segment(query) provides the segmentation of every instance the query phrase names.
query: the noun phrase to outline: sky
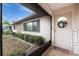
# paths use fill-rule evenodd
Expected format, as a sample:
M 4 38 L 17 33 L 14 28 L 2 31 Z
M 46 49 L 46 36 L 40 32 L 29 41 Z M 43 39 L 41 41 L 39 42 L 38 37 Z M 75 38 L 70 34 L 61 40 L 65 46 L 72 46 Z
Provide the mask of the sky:
M 2 6 L 2 20 L 4 21 L 5 20 L 11 22 L 15 22 L 22 19 L 23 18 L 27 17 L 28 16 L 32 15 L 32 13 L 33 11 L 25 7 L 18 3 L 4 3 Z

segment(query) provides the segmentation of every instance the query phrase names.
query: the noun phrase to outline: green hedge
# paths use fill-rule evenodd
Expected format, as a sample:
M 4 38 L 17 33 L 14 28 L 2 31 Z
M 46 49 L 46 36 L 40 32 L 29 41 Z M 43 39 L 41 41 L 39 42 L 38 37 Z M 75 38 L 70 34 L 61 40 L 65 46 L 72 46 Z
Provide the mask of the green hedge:
M 14 34 L 8 33 L 9 34 L 10 34 L 21 39 L 27 41 L 25 42 L 35 43 L 35 44 L 40 46 L 40 45 L 44 44 L 44 38 L 41 36 L 32 35 L 28 34 L 18 33 L 12 33 Z
M 28 38 L 28 42 L 32 43 L 36 42 L 34 40 L 34 35 L 29 35 Z
M 28 42 L 29 41 L 28 38 L 30 35 L 28 34 L 24 34 L 24 40 Z
M 7 32 L 3 31 L 3 34 L 8 35 L 12 35 L 12 32 L 10 31 L 5 31 Z
M 45 39 L 41 36 L 34 36 L 34 38 L 35 44 L 40 46 L 40 45 L 44 44 L 44 40 L 42 39 Z

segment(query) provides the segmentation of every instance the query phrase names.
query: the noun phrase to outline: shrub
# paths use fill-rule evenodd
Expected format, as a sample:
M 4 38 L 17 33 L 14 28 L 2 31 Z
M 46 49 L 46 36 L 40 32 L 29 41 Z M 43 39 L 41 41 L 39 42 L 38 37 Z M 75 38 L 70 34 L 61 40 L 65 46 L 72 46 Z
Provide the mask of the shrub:
M 19 33 L 16 33 L 16 37 L 19 37 Z
M 34 36 L 33 35 L 29 35 L 28 37 L 28 41 L 31 43 L 34 43 Z
M 19 37 L 19 33 L 16 33 L 15 36 L 18 37 Z
M 15 32 L 14 31 L 12 35 L 15 36 Z
M 24 35 L 26 34 L 20 33 L 15 33 L 13 34 L 16 38 L 17 37 L 21 39 L 24 40 Z
M 17 33 L 15 33 L 14 36 L 17 37 Z
M 21 38 L 20 35 L 21 37 L 21 33 L 14 33 L 14 36 L 20 38 Z
M 42 36 L 34 36 L 34 38 L 35 44 L 40 46 L 40 45 L 44 44 L 44 41 Z
M 40 46 L 40 45 L 44 44 L 44 40 L 42 39 L 45 39 L 41 36 L 37 36 L 28 34 L 18 33 L 16 33 L 13 35 L 21 39 L 26 41 L 27 42 L 34 43 L 35 41 L 35 44 Z
M 22 39 L 21 33 L 16 34 L 19 36 L 17 37 Z
M 6 30 L 5 35 L 12 35 L 12 32 L 11 31 L 7 31 Z
M 30 35 L 28 34 L 24 34 L 24 40 L 28 42 L 29 41 L 28 38 Z
M 20 33 L 17 33 L 17 37 L 23 40 L 24 40 L 24 34 Z

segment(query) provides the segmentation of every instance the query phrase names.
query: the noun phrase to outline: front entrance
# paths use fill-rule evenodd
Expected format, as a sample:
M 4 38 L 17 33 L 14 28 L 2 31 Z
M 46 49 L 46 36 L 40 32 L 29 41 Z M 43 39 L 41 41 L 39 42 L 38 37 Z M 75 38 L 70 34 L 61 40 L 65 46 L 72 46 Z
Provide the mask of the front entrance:
M 55 46 L 57 46 L 65 49 L 72 50 L 72 45 L 71 32 L 71 14 L 64 14 L 62 15 L 56 15 L 55 17 L 55 21 L 54 19 L 55 23 Z

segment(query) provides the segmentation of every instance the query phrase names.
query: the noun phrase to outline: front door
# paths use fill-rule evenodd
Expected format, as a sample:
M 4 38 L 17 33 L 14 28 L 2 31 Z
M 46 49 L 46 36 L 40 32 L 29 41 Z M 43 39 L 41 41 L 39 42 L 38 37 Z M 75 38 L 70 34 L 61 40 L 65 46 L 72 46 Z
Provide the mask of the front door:
M 55 46 L 56 46 L 66 49 L 70 49 L 71 50 L 72 49 L 72 45 L 71 34 L 71 15 L 69 14 L 65 14 L 63 15 L 56 15 L 55 18 Z M 66 25 L 64 27 L 63 24 L 60 24 L 63 22 L 59 23 L 61 21 L 65 21 L 66 23 Z

